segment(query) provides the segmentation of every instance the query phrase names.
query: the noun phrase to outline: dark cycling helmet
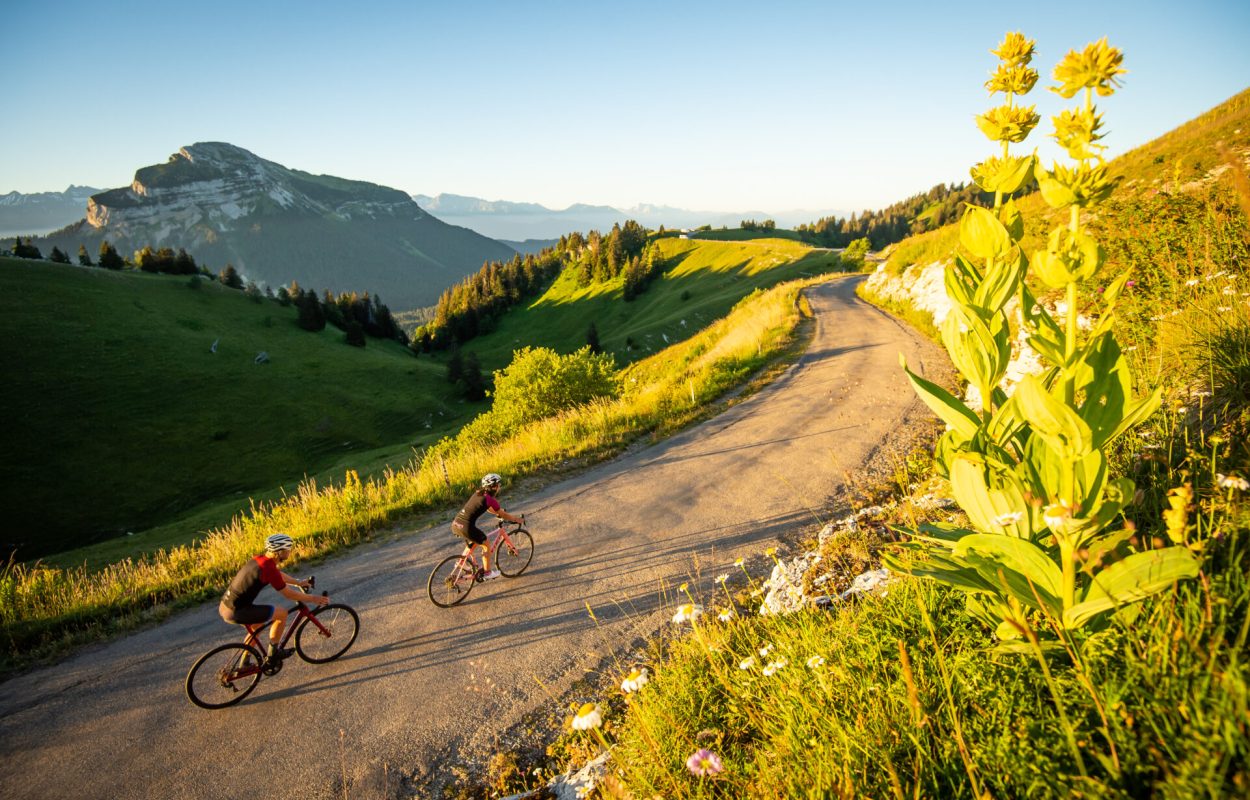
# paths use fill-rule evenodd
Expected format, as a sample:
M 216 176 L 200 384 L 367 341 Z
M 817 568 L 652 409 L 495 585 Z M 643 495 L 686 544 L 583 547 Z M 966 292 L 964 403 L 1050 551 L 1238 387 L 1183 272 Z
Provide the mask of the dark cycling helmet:
M 498 488 L 501 485 L 502 479 L 500 475 L 495 473 L 489 473 L 482 478 L 480 484 L 482 489 Z
M 294 541 L 289 535 L 283 534 L 275 534 L 268 537 L 266 541 L 266 552 L 270 553 L 274 553 L 285 550 L 292 550 L 294 545 Z

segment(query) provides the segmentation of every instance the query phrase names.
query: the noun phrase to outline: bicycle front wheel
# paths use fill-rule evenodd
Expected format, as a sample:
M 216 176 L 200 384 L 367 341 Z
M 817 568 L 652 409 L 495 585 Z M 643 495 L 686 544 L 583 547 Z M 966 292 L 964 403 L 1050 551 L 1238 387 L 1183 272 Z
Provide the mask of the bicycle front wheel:
M 339 657 L 351 647 L 357 636 L 359 628 L 358 614 L 348 606 L 340 604 L 328 604 L 311 612 L 311 618 L 306 618 L 295 633 L 295 648 L 301 658 L 310 663 L 326 663 Z
M 188 698 L 197 706 L 207 709 L 219 709 L 238 703 L 252 691 L 260 680 L 262 657 L 261 653 L 254 648 L 241 643 L 231 643 L 217 647 L 199 658 L 191 668 L 186 678 L 185 687 Z
M 462 556 L 450 556 L 441 562 L 431 573 L 428 582 L 427 588 L 430 599 L 435 605 L 445 608 L 461 603 L 472 589 L 476 579 L 473 562 L 465 560 L 462 564 Z
M 504 577 L 515 577 L 520 575 L 529 565 L 533 555 L 533 541 L 529 532 L 523 529 L 518 529 L 508 534 L 508 541 L 501 541 L 496 551 L 495 556 L 496 567 Z

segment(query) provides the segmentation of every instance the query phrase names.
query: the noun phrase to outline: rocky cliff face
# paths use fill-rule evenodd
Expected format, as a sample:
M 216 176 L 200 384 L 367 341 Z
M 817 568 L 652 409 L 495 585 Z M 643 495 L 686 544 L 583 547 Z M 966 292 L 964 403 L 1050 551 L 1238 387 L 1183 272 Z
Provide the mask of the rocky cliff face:
M 209 142 L 183 147 L 165 163 L 138 169 L 130 186 L 96 193 L 87 202 L 85 220 L 35 241 L 47 251 L 54 245 L 71 254 L 82 245 L 93 254 L 106 239 L 126 257 L 143 246 L 185 248 L 199 263 L 217 271 L 230 263 L 248 280 L 272 288 L 292 282 L 317 290 L 368 292 L 379 296 L 395 311 L 433 304 L 444 289 L 480 268 L 485 261 L 511 259 L 514 249 L 467 229 L 446 224 L 422 210 L 406 193 L 376 184 L 302 172 L 262 158 L 232 144 Z
M 195 245 L 218 238 L 214 235 L 255 224 L 253 218 L 284 214 L 317 217 L 341 221 L 357 219 L 417 220 L 426 215 L 405 193 L 368 183 L 309 175 L 266 160 L 231 144 L 210 142 L 191 145 L 172 155 L 166 164 L 139 169 L 131 186 L 93 195 L 87 203 L 87 224 L 117 237 L 140 238 L 155 246 L 176 235 L 180 246 L 194 249 Z

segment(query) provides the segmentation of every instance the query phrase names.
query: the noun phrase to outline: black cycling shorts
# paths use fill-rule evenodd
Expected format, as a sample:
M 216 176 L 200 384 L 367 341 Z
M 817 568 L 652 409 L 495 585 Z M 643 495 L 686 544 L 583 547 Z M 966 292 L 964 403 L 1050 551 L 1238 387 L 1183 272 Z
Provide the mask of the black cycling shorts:
M 457 535 L 465 539 L 472 544 L 481 545 L 487 543 L 487 538 L 485 534 L 475 526 L 469 526 L 458 520 L 452 522 L 451 529 Z
M 271 605 L 251 605 L 231 608 L 222 603 L 219 606 L 219 613 L 224 621 L 234 624 L 245 625 L 254 625 L 269 622 L 273 617 L 275 608 Z

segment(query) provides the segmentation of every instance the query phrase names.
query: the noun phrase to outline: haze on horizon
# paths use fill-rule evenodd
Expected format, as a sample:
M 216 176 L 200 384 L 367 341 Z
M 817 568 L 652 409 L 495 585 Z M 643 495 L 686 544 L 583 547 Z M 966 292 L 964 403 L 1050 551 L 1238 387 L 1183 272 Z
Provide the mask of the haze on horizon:
M 569 2 L 509 3 L 362 2 L 350 8 L 279 0 L 259 5 L 230 0 L 210 5 L 144 0 L 113 5 L 73 0 L 15 0 L 7 10 L 6 66 L 0 84 L 13 117 L 0 133 L 0 192 L 60 191 L 73 184 L 110 188 L 127 185 L 138 168 L 164 161 L 180 147 L 200 141 L 226 141 L 294 169 L 381 184 L 416 194 L 446 193 L 564 208 L 577 202 L 627 208 L 647 203 L 710 211 L 878 208 L 941 182 L 966 182 L 969 166 L 993 153 L 972 118 L 994 104 L 980 86 L 996 62 L 989 52 L 1012 29 L 1037 40 L 1040 82 L 1029 98 L 1044 118 L 1031 142 L 1046 161 L 1056 156 L 1048 117 L 1071 104 L 1044 89 L 1060 56 L 1104 35 L 1125 53 L 1125 88 L 1099 104 L 1107 119 L 1109 158 L 1150 140 L 1250 86 L 1250 3 L 1200 0 L 1180 9 L 1166 2 L 1030 5 L 972 2 L 956 8 L 924 3 L 837 4 L 786 0 L 767 6 L 737 2 L 637 3 L 601 7 Z

